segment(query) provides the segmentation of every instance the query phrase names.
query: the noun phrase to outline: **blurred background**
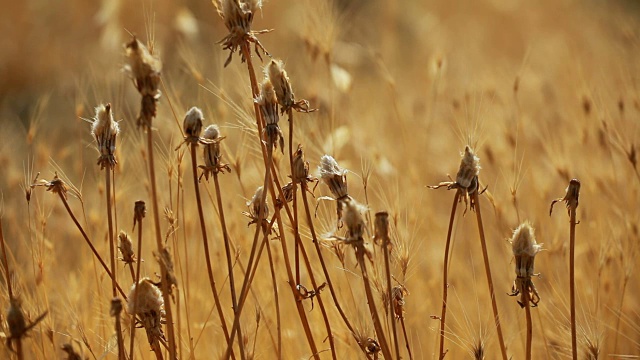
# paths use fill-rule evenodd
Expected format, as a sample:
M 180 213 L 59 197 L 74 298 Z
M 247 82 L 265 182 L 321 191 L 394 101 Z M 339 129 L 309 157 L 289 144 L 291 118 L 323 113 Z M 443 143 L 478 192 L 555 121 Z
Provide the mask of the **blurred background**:
M 438 322 L 429 317 L 440 312 L 442 257 L 453 192 L 426 189 L 458 171 L 459 154 L 467 143 L 476 149 L 482 163 L 481 183 L 489 187 L 482 204 L 498 300 L 509 350 L 518 359 L 524 351 L 524 315 L 514 298 L 508 298 L 514 274 L 509 238 L 513 229 L 525 219 L 531 220 L 547 250 L 539 255 L 535 269 L 543 274 L 535 281 L 543 301 L 534 312 L 534 358 L 565 359 L 570 351 L 568 328 L 568 219 L 561 207 L 549 218 L 549 201 L 562 196 L 571 177 L 582 180 L 577 252 L 579 333 L 582 359 L 596 346 L 601 358 L 640 354 L 640 288 L 637 271 L 640 176 L 636 152 L 640 137 L 640 1 L 512 0 L 455 1 L 269 0 L 255 17 L 253 30 L 274 29 L 258 38 L 273 57 L 284 60 L 297 97 L 308 99 L 318 113 L 296 115 L 296 143 L 302 143 L 314 172 L 322 154 L 329 153 L 348 169 L 351 194 L 374 211 L 388 210 L 394 219 L 394 239 L 399 247 L 395 272 L 412 294 L 407 298 L 408 327 L 415 358 L 437 358 Z M 163 94 L 156 123 L 163 197 L 161 206 L 178 211 L 175 201 L 178 177 L 190 184 L 190 174 L 176 157 L 183 114 L 191 106 L 203 107 L 207 120 L 222 125 L 226 158 L 234 172 L 223 179 L 231 231 L 246 262 L 253 233 L 240 213 L 262 179 L 263 167 L 252 121 L 252 102 L 245 67 L 238 56 L 224 69 L 228 53 L 217 43 L 228 33 L 211 1 L 4 1 L 0 15 L 0 180 L 3 227 L 27 309 L 34 315 L 47 308 L 50 313 L 31 343 L 34 358 L 45 358 L 63 342 L 86 337 L 97 355 L 110 351 L 108 304 L 88 300 L 108 288 L 108 281 L 94 273 L 91 256 L 57 199 L 37 188 L 29 204 L 24 195 L 36 173 L 49 180 L 57 170 L 82 192 L 82 200 L 72 204 L 99 245 L 105 247 L 104 190 L 86 118 L 92 118 L 95 105 L 111 102 L 123 131 L 119 148 L 116 200 L 122 229 L 129 230 L 134 201 L 147 196 L 143 140 L 135 124 L 140 99 L 124 71 L 124 45 L 134 34 L 144 42 L 151 41 L 163 62 Z M 485 342 L 489 359 L 498 357 L 498 345 L 490 313 L 474 215 L 457 219 L 451 267 L 451 318 L 446 340 L 451 360 L 467 357 L 479 341 Z M 200 251 L 199 237 L 191 187 L 186 185 L 187 211 L 180 218 L 179 246 L 196 258 L 182 264 L 192 270 L 192 325 L 205 336 L 192 355 L 202 359 L 219 352 L 219 329 L 207 320 L 210 309 L 196 306 L 210 301 Z M 285 358 L 309 357 L 296 317 L 285 322 L 292 345 Z M 334 204 L 321 204 L 318 221 L 321 233 L 332 231 Z M 339 330 L 344 359 L 361 356 L 344 328 Z M 261 334 L 256 358 L 274 358 L 267 335 Z M 364 320 L 365 303 L 346 306 Z M 226 270 L 220 248 L 215 249 L 221 278 Z M 279 156 L 282 176 L 288 175 L 287 157 Z M 267 276 L 255 288 L 271 291 Z M 290 301 L 283 276 L 280 297 Z M 220 231 L 212 214 L 211 232 Z M 142 345 L 141 357 L 152 356 Z M 209 202 L 206 208 L 215 215 L 215 206 Z M 315 196 L 327 195 L 322 185 Z M 147 261 L 150 276 L 155 261 Z

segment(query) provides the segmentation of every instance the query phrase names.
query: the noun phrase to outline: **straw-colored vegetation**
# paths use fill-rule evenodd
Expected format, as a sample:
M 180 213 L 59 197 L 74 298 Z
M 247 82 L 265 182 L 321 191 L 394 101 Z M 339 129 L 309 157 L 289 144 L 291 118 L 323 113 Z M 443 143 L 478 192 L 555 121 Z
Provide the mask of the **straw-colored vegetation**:
M 15 359 L 443 359 L 577 359 L 634 358 L 640 355 L 640 284 L 638 280 L 640 179 L 636 153 L 640 140 L 640 7 L 634 2 L 511 1 L 435 2 L 411 1 L 224 0 L 163 2 L 106 0 L 99 3 L 73 0 L 55 4 L 39 1 L 6 3 L 0 16 L 3 32 L 0 54 L 0 266 L 0 358 Z

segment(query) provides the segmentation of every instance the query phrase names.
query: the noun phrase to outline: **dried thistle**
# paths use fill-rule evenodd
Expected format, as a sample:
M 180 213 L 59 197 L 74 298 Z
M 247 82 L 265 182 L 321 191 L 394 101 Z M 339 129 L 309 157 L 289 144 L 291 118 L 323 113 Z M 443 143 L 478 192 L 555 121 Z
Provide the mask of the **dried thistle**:
M 466 205 L 465 211 L 470 206 L 472 210 L 475 208 L 475 204 L 472 195 L 478 190 L 479 184 L 478 176 L 481 168 L 479 162 L 479 158 L 475 153 L 471 147 L 467 145 L 464 150 L 455 182 L 450 177 L 450 181 L 442 182 L 437 185 L 427 187 L 433 189 L 437 189 L 441 187 L 446 186 L 448 190 L 455 189 L 459 192 Z
M 137 90 L 142 97 L 140 114 L 137 120 L 138 127 L 142 126 L 148 129 L 151 127 L 151 119 L 156 116 L 156 104 L 162 94 L 159 89 L 160 79 L 160 74 L 162 65 L 160 60 L 150 52 L 148 48 L 134 37 L 131 42 L 125 45 L 127 63 L 124 70 L 130 75 Z
M 559 198 L 552 201 L 550 208 L 550 216 L 554 206 L 556 202 L 564 201 L 568 212 L 570 212 L 571 208 L 576 209 L 579 203 L 579 195 L 581 183 L 578 179 L 572 179 L 569 184 L 566 190 L 565 196 L 563 198 Z
M 343 227 L 339 220 L 342 218 L 343 206 L 342 200 L 349 198 L 348 192 L 347 177 L 348 170 L 341 168 L 333 157 L 329 155 L 323 155 L 320 162 L 320 166 L 318 167 L 320 180 L 327 185 L 333 197 L 329 197 L 323 196 L 318 198 L 319 201 L 324 200 L 337 201 L 337 208 L 338 228 Z
M 95 115 L 91 124 L 91 133 L 95 139 L 100 155 L 97 163 L 101 166 L 101 170 L 106 166 L 113 167 L 117 162 L 115 158 L 116 140 L 120 130 L 118 124 L 114 119 L 111 104 L 102 105 L 102 104 L 95 108 Z
M 38 186 L 42 186 L 46 188 L 46 191 L 50 191 L 55 194 L 59 194 L 65 199 L 67 199 L 68 188 L 64 181 L 60 178 L 59 178 L 57 173 L 54 173 L 54 177 L 51 181 L 47 181 L 42 179 L 35 183 L 31 185 L 31 188 Z
M 304 99 L 296 102 L 294 94 L 286 71 L 285 70 L 283 61 L 272 59 L 265 68 L 265 75 L 269 78 L 273 85 L 275 90 L 279 105 L 281 106 L 281 113 L 288 112 L 291 108 L 299 112 L 311 112 L 316 110 L 314 109 L 310 109 L 308 101 Z
M 293 158 L 292 179 L 297 183 L 304 187 L 302 188 L 308 189 L 307 183 L 317 182 L 319 180 L 314 177 L 309 175 L 309 162 L 305 160 L 304 153 L 302 145 L 298 145 L 297 151 L 293 154 Z
M 197 142 L 200 136 L 201 131 L 202 131 L 204 116 L 201 110 L 197 107 L 193 107 L 188 110 L 183 121 L 183 127 L 185 135 L 185 141 L 190 142 Z
M 264 206 L 265 207 L 261 207 L 261 201 L 263 194 L 263 187 L 261 186 L 256 189 L 256 191 L 251 200 L 246 203 L 249 210 L 248 212 L 242 212 L 242 214 L 252 220 L 248 223 L 248 227 L 249 226 L 255 223 L 265 226 L 267 225 L 267 219 L 269 215 L 269 209 L 267 199 L 265 199 Z
M 145 328 L 149 342 L 152 345 L 159 341 L 164 341 L 164 336 L 161 325 L 163 321 L 164 313 L 164 302 L 161 290 L 148 278 L 142 278 L 138 283 L 133 285 L 129 294 L 127 307 L 127 311 L 130 315 L 137 316 L 142 327 Z
M 268 30 L 254 31 L 250 29 L 256 12 L 262 8 L 262 0 L 214 0 L 213 3 L 230 33 L 220 41 L 224 50 L 230 50 L 230 53 L 224 65 L 226 67 L 231 62 L 233 53 L 237 51 L 243 44 L 254 43 L 255 51 L 259 58 L 262 59 L 259 50 L 261 50 L 264 54 L 269 55 L 256 36 L 257 35 L 272 31 Z M 242 54 L 242 62 L 247 61 Z
M 282 152 L 284 152 L 284 137 L 278 123 L 279 123 L 278 104 L 274 87 L 270 80 L 267 78 L 262 82 L 260 94 L 254 101 L 258 104 L 266 125 L 263 131 L 263 136 L 268 149 L 272 151 L 274 147 L 277 148 L 279 143 Z
M 203 171 L 203 175 L 208 181 L 210 174 L 224 173 L 225 171 L 230 172 L 231 170 L 230 166 L 221 162 L 222 157 L 220 143 L 225 137 L 221 137 L 218 126 L 216 124 L 207 126 L 203 134 L 204 144 L 203 156 L 205 164 L 199 166 Z
M 392 288 L 392 301 L 394 312 L 395 317 L 397 320 L 404 319 L 404 315 L 405 311 L 404 309 L 405 303 L 405 296 L 409 295 L 409 292 L 405 286 L 400 283 Z
M 121 260 L 126 264 L 131 264 L 136 262 L 136 257 L 133 248 L 132 242 L 128 234 L 121 230 L 118 236 L 119 242 L 118 248 L 121 252 L 122 256 Z
M 532 307 L 536 307 L 540 299 L 536 288 L 531 279 L 532 276 L 538 276 L 534 272 L 534 262 L 536 254 L 542 250 L 542 244 L 537 244 L 535 237 L 534 229 L 529 222 L 523 222 L 514 232 L 511 241 L 513 254 L 515 258 L 515 271 L 517 276 L 512 288 L 511 296 L 516 296 L 521 293 L 521 297 L 518 303 L 524 308 L 526 305 L 525 301 L 529 301 Z
M 133 228 L 135 231 L 135 227 L 136 223 L 141 223 L 143 218 L 146 216 L 146 206 L 144 201 L 140 200 L 139 200 L 135 202 L 134 207 L 134 218 L 133 223 L 134 223 Z

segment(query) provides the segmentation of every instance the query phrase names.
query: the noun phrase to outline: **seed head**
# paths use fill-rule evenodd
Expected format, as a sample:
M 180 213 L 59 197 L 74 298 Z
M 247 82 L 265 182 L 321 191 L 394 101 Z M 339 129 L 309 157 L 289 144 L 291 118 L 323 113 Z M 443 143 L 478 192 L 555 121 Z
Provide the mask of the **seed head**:
M 226 28 L 232 33 L 239 33 L 243 34 L 251 32 L 251 26 L 254 15 L 257 11 L 261 9 L 262 4 L 262 0 L 221 0 L 220 5 L 221 9 L 218 13 L 223 17 Z
M 188 139 L 198 139 L 202 130 L 204 117 L 202 112 L 198 107 L 193 107 L 188 110 L 185 116 L 183 123 L 183 127 L 185 134 Z
M 203 154 L 204 158 L 205 166 L 209 168 L 215 168 L 219 165 L 221 156 L 220 151 L 220 145 L 218 141 L 215 141 L 210 144 L 204 146 Z M 214 124 L 206 127 L 203 137 L 208 140 L 217 140 L 220 136 L 220 132 L 218 126 Z
M 542 244 L 537 244 L 533 228 L 529 222 L 523 222 L 514 232 L 511 241 L 513 254 L 516 259 L 516 275 L 522 277 L 530 277 L 534 275 L 534 263 L 535 255 L 542 250 Z
M 466 146 L 464 151 L 458 172 L 456 178 L 456 183 L 461 187 L 465 188 L 469 188 L 472 184 L 475 178 L 479 175 L 480 168 L 479 158 L 469 146 Z M 468 191 L 471 193 L 473 191 Z
M 158 340 L 163 339 L 163 335 L 161 325 L 164 314 L 164 303 L 161 291 L 149 278 L 142 278 L 138 283 L 133 285 L 129 294 L 129 301 L 127 305 L 127 312 L 131 315 L 135 315 L 139 317 L 141 322 L 147 333 L 148 339 L 150 344 Z
M 122 261 L 127 264 L 131 264 L 135 262 L 135 255 L 133 249 L 132 241 L 126 232 L 120 231 L 118 238 L 119 238 L 119 243 L 118 247 L 122 255 Z
M 243 214 L 251 219 L 249 225 L 256 223 L 260 224 L 261 223 L 265 222 L 269 215 L 269 209 L 266 197 L 265 199 L 264 206 L 265 207 L 261 207 L 261 202 L 263 195 L 263 187 L 261 186 L 256 189 L 256 191 L 251 200 L 246 203 L 248 207 L 249 211 L 247 212 L 243 212 Z
M 329 155 L 323 155 L 321 159 L 319 169 L 320 179 L 326 184 L 333 195 L 338 200 L 348 197 L 347 176 L 348 170 L 341 168 L 333 157 Z
M 405 299 L 403 298 L 409 294 L 407 289 L 402 285 L 398 284 L 392 288 L 392 300 L 395 318 L 400 319 L 404 318 L 404 313 Z
M 152 55 L 148 48 L 134 37 L 130 43 L 125 45 L 127 62 L 125 69 L 131 76 L 137 89 L 141 95 L 149 95 L 154 98 L 159 97 L 160 93 L 158 87 L 160 80 L 160 73 L 162 65 L 160 60 L 156 56 Z
M 146 216 L 146 205 L 144 201 L 140 200 L 139 200 L 134 203 L 134 223 L 133 228 L 135 229 L 136 222 L 137 223 L 141 223 L 143 218 Z
M 116 297 L 111 300 L 110 316 L 119 316 L 123 309 L 122 301 L 120 298 Z
M 377 244 L 385 246 L 390 246 L 389 235 L 389 214 L 386 212 L 379 212 L 375 214 L 374 228 L 375 232 L 374 239 Z
M 571 209 L 575 210 L 579 204 L 579 195 L 581 184 L 578 179 L 572 179 L 569 184 L 566 190 L 565 196 L 563 198 L 559 198 L 552 201 L 550 209 L 550 215 L 551 215 L 553 207 L 556 202 L 564 201 L 570 215 Z
M 284 68 L 284 63 L 280 60 L 272 59 L 265 69 L 266 74 L 273 84 L 279 105 L 281 106 L 283 111 L 284 111 L 294 106 L 295 102 L 295 98 L 290 83 L 287 73 Z
M 97 144 L 100 155 L 98 162 L 102 167 L 115 165 L 116 161 L 114 156 L 116 148 L 116 138 L 120 130 L 118 124 L 114 119 L 111 104 L 102 105 L 102 104 L 95 108 L 95 115 L 93 121 L 92 120 L 91 132 Z
M 283 153 L 284 151 L 284 137 L 278 123 L 279 121 L 278 106 L 276 95 L 273 85 L 268 78 L 263 81 L 261 88 L 261 94 L 255 101 L 259 106 L 266 125 L 263 132 L 268 149 L 272 149 L 279 144 Z
M 292 177 L 296 183 L 302 184 L 309 180 L 310 180 L 309 175 L 309 163 L 305 160 L 304 153 L 302 148 L 299 144 L 297 151 L 293 154 L 292 173 Z
M 342 201 L 344 203 L 342 221 L 347 226 L 348 232 L 348 240 L 353 241 L 361 241 L 363 238 L 364 232 L 366 228 L 366 223 L 363 214 L 366 210 L 365 206 L 358 203 L 355 200 L 348 198 Z

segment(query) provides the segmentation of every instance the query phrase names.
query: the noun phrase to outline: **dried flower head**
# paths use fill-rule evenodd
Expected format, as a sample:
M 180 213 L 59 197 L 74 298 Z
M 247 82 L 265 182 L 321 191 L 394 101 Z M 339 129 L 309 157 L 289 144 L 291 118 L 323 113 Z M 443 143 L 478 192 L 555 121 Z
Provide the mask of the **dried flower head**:
M 222 157 L 220 143 L 224 138 L 220 136 L 220 132 L 217 125 L 213 124 L 206 127 L 203 135 L 204 145 L 203 156 L 205 165 L 198 166 L 203 170 L 203 175 L 208 181 L 210 174 L 224 173 L 225 171 L 230 172 L 231 170 L 228 164 L 225 164 L 221 162 Z
M 46 189 L 46 191 L 50 191 L 55 194 L 59 194 L 61 196 L 65 199 L 67 199 L 67 194 L 69 190 L 65 182 L 60 178 L 59 178 L 57 173 L 55 173 L 54 177 L 51 181 L 47 181 L 43 179 L 39 180 L 35 183 L 30 185 L 32 188 L 38 186 L 44 186 Z
M 268 148 L 271 150 L 278 147 L 279 143 L 282 152 L 284 152 L 284 137 L 278 123 L 279 121 L 278 106 L 276 95 L 273 85 L 269 79 L 266 79 L 262 82 L 260 95 L 255 100 L 259 107 L 266 125 L 263 131 L 263 135 Z
M 136 222 L 137 223 L 141 223 L 143 218 L 146 216 L 146 205 L 144 201 L 140 200 L 139 200 L 135 202 L 134 207 L 134 223 L 133 228 L 135 229 Z
M 366 230 L 366 223 L 363 214 L 366 210 L 365 206 L 358 203 L 353 199 L 348 198 L 342 201 L 344 203 L 342 221 L 346 225 L 347 229 L 348 242 L 362 242 L 365 230 Z
M 159 88 L 160 80 L 161 63 L 159 59 L 150 52 L 148 48 L 134 37 L 131 42 L 125 45 L 127 62 L 125 69 L 130 75 L 137 90 L 142 96 L 140 113 L 137 120 L 138 125 L 149 129 L 151 126 L 151 121 L 156 115 L 156 104 L 161 95 Z
M 389 215 L 386 211 L 375 213 L 374 230 L 374 239 L 375 243 L 379 245 L 388 247 L 389 251 L 391 250 L 391 244 L 389 236 Z
M 120 298 L 116 297 L 111 300 L 110 315 L 115 317 L 120 315 L 123 309 L 122 301 Z
M 255 46 L 255 53 L 261 58 L 258 49 L 268 55 L 268 54 L 257 38 L 256 35 L 268 32 L 271 30 L 253 31 L 251 29 L 252 22 L 257 11 L 261 9 L 262 5 L 262 0 L 214 0 L 214 5 L 230 33 L 220 42 L 225 50 L 230 50 L 230 54 L 225 63 L 225 67 L 231 62 L 232 56 L 242 44 L 252 42 Z M 246 60 L 243 54 L 242 61 Z
M 204 116 L 201 110 L 195 106 L 188 110 L 183 121 L 183 127 L 187 141 L 193 142 L 197 142 L 200 136 L 201 131 L 202 131 Z
M 261 208 L 261 201 L 263 197 L 263 187 L 261 186 L 256 189 L 256 191 L 251 200 L 246 203 L 248 207 L 249 211 L 242 213 L 252 220 L 247 224 L 250 225 L 256 223 L 260 223 L 264 224 L 269 215 L 269 209 L 266 197 L 263 205 L 265 206 Z
M 364 349 L 366 350 L 367 354 L 376 356 L 381 350 L 381 348 L 377 340 L 374 339 L 370 337 L 368 338 L 367 338 L 364 344 Z
M 150 344 L 154 343 L 159 340 L 163 340 L 164 337 L 161 326 L 164 314 L 164 303 L 161 290 L 148 278 L 142 278 L 138 283 L 133 285 L 129 294 L 127 308 L 127 313 L 137 316 L 140 320 L 142 326 L 145 328 Z
M 136 260 L 132 242 L 128 234 L 121 230 L 118 236 L 119 242 L 118 248 L 121 252 L 122 256 L 121 260 L 126 264 L 133 264 Z
M 326 184 L 337 201 L 348 197 L 347 176 L 348 170 L 341 168 L 333 157 L 329 155 L 323 155 L 320 162 L 319 171 L 321 181 Z
M 446 182 L 442 182 L 437 185 L 427 187 L 433 189 L 437 189 L 441 187 L 446 186 L 448 190 L 455 189 L 461 194 L 465 204 L 473 210 L 475 205 L 472 197 L 470 201 L 470 195 L 473 195 L 478 190 L 479 184 L 478 176 L 481 168 L 479 158 L 468 144 L 461 155 L 462 157 L 455 181 L 451 180 Z
M 294 106 L 295 102 L 295 98 L 290 83 L 287 73 L 284 68 L 284 63 L 280 60 L 272 59 L 265 68 L 266 75 L 273 84 L 279 104 L 282 108 L 283 113 Z
M 398 284 L 392 288 L 392 301 L 394 312 L 395 318 L 399 320 L 400 319 L 404 318 L 405 295 L 406 296 L 410 294 L 404 285 Z
M 114 119 L 111 104 L 102 105 L 102 104 L 95 108 L 95 115 L 93 121 L 92 120 L 91 132 L 97 144 L 100 155 L 98 160 L 98 164 L 101 165 L 101 169 L 107 166 L 113 167 L 117 162 L 115 158 L 116 140 L 120 130 L 118 124 Z
M 173 292 L 172 291 L 174 287 L 177 287 L 177 278 L 175 275 L 174 266 L 171 254 L 167 248 L 163 247 L 160 253 L 154 252 L 154 256 L 164 271 L 165 277 L 162 281 L 167 283 L 168 293 L 173 296 Z
M 543 245 L 536 242 L 534 230 L 529 222 L 523 222 L 514 232 L 511 241 L 513 254 L 515 258 L 515 264 L 516 279 L 512 288 L 512 292 L 510 295 L 515 296 L 521 293 L 521 300 L 517 302 L 524 307 L 525 301 L 529 301 L 535 307 L 538 303 L 540 298 L 536 289 L 531 279 L 532 276 L 536 276 L 534 269 L 534 262 L 536 254 L 541 251 Z
M 297 151 L 293 154 L 292 169 L 292 178 L 296 183 L 301 185 L 303 189 L 307 189 L 308 187 L 307 183 L 314 182 L 318 180 L 316 178 L 309 175 L 309 162 L 305 161 L 304 151 L 302 145 L 298 145 Z
M 554 206 L 556 202 L 564 201 L 569 212 L 573 209 L 575 210 L 579 204 L 579 195 L 581 183 L 578 179 L 572 179 L 569 184 L 566 190 L 565 196 L 563 198 L 559 198 L 552 201 L 550 209 L 550 216 Z

